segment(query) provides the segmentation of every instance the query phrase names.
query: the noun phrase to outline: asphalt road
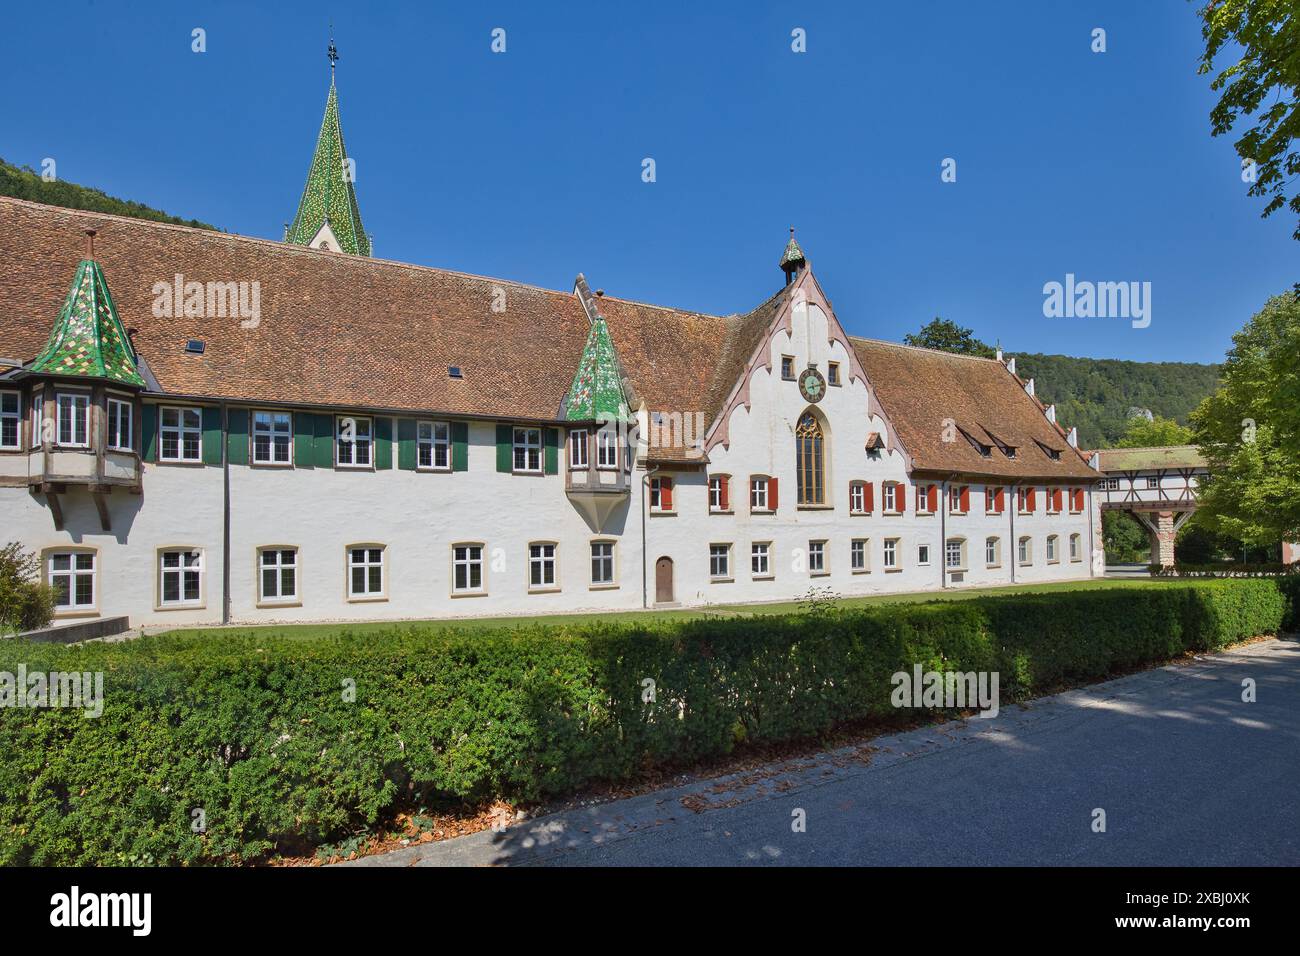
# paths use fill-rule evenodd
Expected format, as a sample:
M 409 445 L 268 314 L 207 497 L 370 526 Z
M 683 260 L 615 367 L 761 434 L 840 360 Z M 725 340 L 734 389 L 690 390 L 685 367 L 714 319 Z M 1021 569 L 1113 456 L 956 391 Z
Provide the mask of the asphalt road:
M 951 722 L 734 775 L 518 823 L 505 830 L 417 846 L 343 865 L 657 865 L 1189 865 L 1300 865 L 1300 642 L 1279 639 L 1003 709 L 998 718 Z M 1256 702 L 1241 701 L 1245 677 L 1256 681 Z M 1093 830 L 1097 809 L 1105 810 L 1105 833 Z M 805 832 L 795 832 L 796 810 L 804 811 Z

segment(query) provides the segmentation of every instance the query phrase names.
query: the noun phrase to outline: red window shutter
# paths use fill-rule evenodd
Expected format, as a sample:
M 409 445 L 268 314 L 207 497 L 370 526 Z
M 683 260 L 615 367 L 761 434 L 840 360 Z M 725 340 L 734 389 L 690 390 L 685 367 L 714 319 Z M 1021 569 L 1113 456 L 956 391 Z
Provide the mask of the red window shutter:
M 906 511 L 906 485 L 899 483 L 896 486 L 896 508 L 901 513 Z
M 1002 513 L 1005 507 L 1005 488 L 998 488 L 995 493 L 995 508 L 998 513 Z
M 864 489 L 864 509 L 868 514 L 874 511 L 874 484 L 871 482 L 865 482 L 863 487 Z
M 719 499 L 720 505 L 720 509 L 724 511 L 729 510 L 729 476 L 720 476 L 720 494 Z
M 1053 489 L 1053 509 L 1058 512 L 1062 510 L 1063 491 L 1060 489 Z
M 1026 498 L 1026 511 L 1032 514 L 1035 510 L 1035 488 L 1031 487 L 1027 489 Z
M 962 486 L 960 492 L 960 508 L 963 513 L 967 513 L 969 510 L 969 486 Z
M 931 484 L 928 489 L 928 505 L 931 512 L 937 512 L 938 508 L 938 486 Z
M 778 506 L 778 479 L 774 477 L 768 479 L 768 506 L 771 511 L 776 511 Z
M 673 510 L 673 482 L 671 478 L 661 478 L 661 510 L 665 511 L 669 511 Z

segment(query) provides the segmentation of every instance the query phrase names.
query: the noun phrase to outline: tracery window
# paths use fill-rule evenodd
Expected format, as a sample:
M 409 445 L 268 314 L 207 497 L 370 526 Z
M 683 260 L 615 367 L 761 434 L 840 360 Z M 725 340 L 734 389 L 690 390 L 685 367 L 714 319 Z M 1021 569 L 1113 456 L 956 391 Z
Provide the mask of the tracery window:
M 819 505 L 825 503 L 824 436 L 820 423 L 814 414 L 807 412 L 800 419 L 795 432 L 797 460 L 796 464 L 798 505 Z

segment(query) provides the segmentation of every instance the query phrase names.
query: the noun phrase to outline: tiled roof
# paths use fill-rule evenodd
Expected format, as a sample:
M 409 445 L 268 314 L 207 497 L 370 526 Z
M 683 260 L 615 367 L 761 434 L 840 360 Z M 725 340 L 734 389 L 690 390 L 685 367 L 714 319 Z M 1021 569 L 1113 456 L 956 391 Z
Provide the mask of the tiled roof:
M 1190 445 L 1148 448 L 1124 448 L 1104 449 L 1099 451 L 1101 469 L 1106 472 L 1137 471 L 1177 468 L 1205 468 L 1206 462 L 1196 446 Z
M 96 258 L 110 282 L 121 323 L 134 332 L 133 345 L 165 391 L 180 395 L 308 405 L 437 412 L 488 417 L 556 420 L 589 332 L 588 320 L 574 295 L 514 283 L 182 227 L 0 198 L 0 357 L 29 361 L 43 349 L 79 260 L 84 229 L 97 228 Z M 257 282 L 260 295 L 260 321 L 234 316 L 206 318 L 154 314 L 156 282 L 171 287 L 178 273 L 187 282 Z M 183 347 L 192 338 L 206 342 L 203 355 L 188 354 Z M 449 366 L 461 367 L 463 379 L 449 378 Z
M 591 333 L 591 322 L 577 294 L 371 258 L 340 255 L 288 244 L 0 198 L 0 357 L 29 361 L 44 347 L 75 269 L 83 230 L 98 229 L 97 260 L 111 282 L 118 313 L 142 359 L 165 392 L 202 398 L 521 420 L 558 421 Z M 852 345 L 917 469 L 1008 477 L 1097 477 L 1001 363 L 856 338 Z M 633 406 L 689 418 L 703 430 L 711 426 L 791 293 L 787 286 L 748 313 L 717 316 L 601 296 L 592 300 L 608 326 Z M 183 308 L 158 311 L 159 288 L 172 288 L 178 274 L 187 282 L 258 284 L 260 316 L 185 317 Z M 941 441 L 945 418 L 978 437 L 985 427 L 1019 452 L 1009 461 L 996 449 L 985 459 L 967 440 Z M 692 460 L 695 449 L 666 447 L 651 450 L 652 460 Z M 184 351 L 188 338 L 205 341 L 201 356 Z M 1038 443 L 1059 450 L 1060 460 L 1052 461 Z M 464 373 L 458 380 L 447 373 L 453 365 Z
M 998 361 L 860 338 L 850 339 L 888 417 L 892 421 L 917 470 L 1008 478 L 1074 478 L 1094 480 L 1099 476 L 1068 443 L 1061 431 L 1047 420 L 1038 401 L 1027 394 L 1017 379 Z M 962 435 L 962 431 L 991 446 L 988 458 Z M 1016 450 L 1016 458 L 1008 458 L 990 439 L 987 433 Z M 1043 446 L 1059 452 L 1059 460 L 1053 460 Z M 956 427 L 946 428 L 948 419 Z

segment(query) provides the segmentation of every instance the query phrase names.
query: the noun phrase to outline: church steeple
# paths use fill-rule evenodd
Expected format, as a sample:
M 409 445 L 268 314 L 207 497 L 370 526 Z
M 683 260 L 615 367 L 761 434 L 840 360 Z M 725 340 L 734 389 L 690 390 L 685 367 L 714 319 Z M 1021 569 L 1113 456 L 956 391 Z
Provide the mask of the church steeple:
M 337 94 L 334 76 L 338 53 L 331 36 L 327 55 L 330 61 L 331 81 L 323 120 L 314 154 L 296 216 L 286 233 L 285 242 L 368 256 L 371 252 L 370 240 L 362 225 L 354 186 L 355 166 L 348 160 L 340 125 Z

